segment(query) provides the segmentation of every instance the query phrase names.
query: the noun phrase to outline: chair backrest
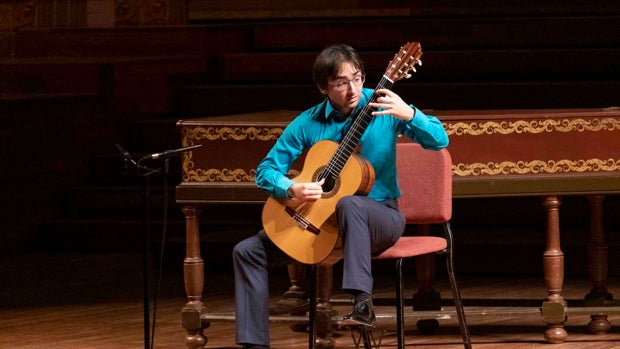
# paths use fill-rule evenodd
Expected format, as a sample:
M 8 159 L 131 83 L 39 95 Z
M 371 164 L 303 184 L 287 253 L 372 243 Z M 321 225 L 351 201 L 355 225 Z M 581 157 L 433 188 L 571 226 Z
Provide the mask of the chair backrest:
M 397 144 L 397 154 L 396 158 L 398 181 L 402 194 L 398 201 L 400 210 L 403 212 L 408 224 L 435 224 L 449 221 L 452 214 L 452 161 L 447 148 L 437 151 L 423 149 L 419 144 L 402 142 Z

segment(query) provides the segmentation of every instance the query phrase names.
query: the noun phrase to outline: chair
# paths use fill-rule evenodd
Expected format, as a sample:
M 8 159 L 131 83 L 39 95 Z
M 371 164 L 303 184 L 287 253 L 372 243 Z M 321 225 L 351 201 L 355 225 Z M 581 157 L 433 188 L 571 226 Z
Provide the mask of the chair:
M 453 255 L 453 239 L 450 223 L 452 211 L 452 166 L 450 154 L 446 149 L 435 151 L 426 150 L 414 143 L 397 143 L 397 165 L 399 185 L 403 193 L 399 201 L 399 207 L 405 217 L 408 224 L 417 224 L 422 225 L 439 224 L 443 226 L 444 237 L 426 236 L 403 236 L 391 247 L 379 254 L 372 257 L 376 259 L 396 259 L 397 337 L 399 349 L 404 349 L 404 310 L 403 287 L 403 265 L 405 259 L 417 256 L 433 253 L 443 254 L 446 258 L 447 270 L 454 300 L 464 346 L 467 349 L 471 349 L 471 344 L 462 303 L 454 272 Z M 316 267 L 313 267 L 310 301 L 310 348 L 314 348 L 315 336 L 313 323 L 316 309 Z M 367 335 L 363 333 L 365 349 L 370 349 L 370 344 Z

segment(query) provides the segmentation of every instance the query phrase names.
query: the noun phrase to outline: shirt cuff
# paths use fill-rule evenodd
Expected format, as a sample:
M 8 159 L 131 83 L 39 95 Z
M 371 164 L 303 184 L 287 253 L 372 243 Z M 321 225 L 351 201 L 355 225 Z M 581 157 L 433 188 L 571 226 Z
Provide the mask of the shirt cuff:
M 289 187 L 295 183 L 294 181 L 289 178 L 285 176 L 283 176 L 277 183 L 275 189 L 275 197 L 278 198 L 290 198 L 287 192 Z
M 413 108 L 414 112 L 413 118 L 408 122 L 408 126 L 414 128 L 424 128 L 428 123 L 428 117 L 420 110 L 414 106 L 412 105 L 411 105 L 409 106 Z

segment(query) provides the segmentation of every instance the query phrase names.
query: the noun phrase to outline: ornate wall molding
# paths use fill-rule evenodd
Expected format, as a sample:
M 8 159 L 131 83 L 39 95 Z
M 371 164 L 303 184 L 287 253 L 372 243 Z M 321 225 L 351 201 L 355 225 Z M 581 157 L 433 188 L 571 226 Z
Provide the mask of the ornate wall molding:
M 23 1 L 15 2 L 12 9 L 12 28 L 35 27 L 36 25 L 37 11 L 36 4 L 34 0 L 27 1 Z
M 11 12 L 12 14 L 11 6 L 12 5 L 0 3 L 0 30 L 5 30 L 12 29 Z
M 217 169 L 213 168 L 209 169 L 194 169 L 195 164 L 192 160 L 188 159 L 183 162 L 183 182 L 234 182 L 238 183 L 245 182 L 254 182 L 255 169 L 253 169 L 248 172 L 242 169 L 229 169 L 225 168 L 221 169 Z M 289 176 L 298 176 L 300 171 L 291 170 L 289 172 Z
M 547 136 L 542 134 L 548 133 L 567 134 L 572 133 L 579 134 L 587 132 L 605 132 L 605 137 L 609 137 L 608 132 L 616 132 L 620 130 L 620 118 L 608 117 L 600 118 L 545 118 L 529 120 L 524 119 L 503 121 L 499 120 L 483 121 L 447 122 L 443 123 L 449 136 L 457 138 L 462 146 L 466 146 L 470 143 L 482 144 L 488 141 L 493 142 L 493 146 L 498 146 L 495 140 L 484 138 L 478 139 L 478 137 L 496 135 L 518 137 L 523 134 Z M 487 162 L 474 161 L 454 163 L 453 168 L 454 175 L 459 177 L 478 176 L 519 175 L 538 174 L 576 174 L 620 172 L 620 160 L 590 157 L 579 159 L 562 158 L 558 159 L 536 159 L 538 152 L 533 151 L 525 155 L 526 159 L 515 161 Z M 461 140 L 460 137 L 475 137 L 470 139 L 466 138 Z M 579 137 L 577 134 L 570 137 Z
M 115 24 L 120 26 L 127 25 L 138 25 L 140 22 L 140 0 L 115 0 Z
M 122 26 L 145 25 L 160 25 L 169 24 L 170 0 L 115 0 L 115 13 L 116 25 Z M 177 4 L 181 4 L 183 1 L 176 1 Z
M 499 134 L 503 135 L 518 134 L 539 134 L 551 132 L 569 133 L 574 132 L 604 132 L 620 130 L 620 118 L 596 118 L 588 119 L 578 118 L 576 119 L 552 119 L 443 123 L 450 136 L 475 136 Z M 517 161 L 457 163 L 453 165 L 453 174 L 460 177 L 477 176 L 517 175 L 538 174 L 562 174 L 571 173 L 576 174 L 610 172 L 620 172 L 620 159 L 578 159 L 542 160 L 538 159 Z M 195 144 L 205 140 L 212 141 L 262 141 L 271 142 L 276 140 L 283 132 L 283 127 L 225 126 L 214 126 L 212 127 L 184 127 L 181 131 L 183 135 L 183 145 L 187 146 Z M 194 169 L 195 165 L 190 156 L 183 162 L 184 181 L 215 182 L 254 182 L 254 170 L 248 171 L 241 169 Z
M 546 161 L 540 160 L 509 162 L 469 163 L 470 164 L 461 163 L 452 165 L 454 176 L 460 176 L 505 175 L 544 174 L 582 173 L 593 172 L 611 172 L 620 171 L 620 160 L 610 159 L 599 159 L 573 160 L 566 159 L 557 161 L 551 160 Z
M 168 0 L 142 0 L 142 24 L 149 25 L 163 25 L 169 23 L 169 7 Z
M 253 182 L 255 170 L 251 170 L 249 174 L 244 169 L 213 169 L 215 168 L 207 169 L 193 169 L 195 165 L 193 161 L 189 160 L 183 162 L 183 173 L 184 171 L 183 180 L 185 182 L 189 181 L 200 182 Z
M 206 141 L 212 142 L 245 141 L 275 142 L 283 131 L 283 127 L 265 127 L 245 126 L 236 127 L 232 126 L 204 127 L 197 126 L 193 127 L 183 127 L 181 130 L 183 146 L 189 146 Z M 247 170 L 242 169 L 216 168 L 211 168 L 207 169 L 197 168 L 192 158 L 194 153 L 190 151 L 183 161 L 183 181 L 206 182 L 254 182 L 255 169 Z M 290 175 L 299 175 L 298 171 L 291 170 Z
M 211 127 L 205 128 L 201 127 L 183 128 L 181 132 L 183 136 L 184 146 L 188 146 L 194 144 L 190 142 L 206 139 L 210 141 L 221 140 L 225 141 L 229 140 L 233 140 L 237 141 L 246 140 L 274 141 L 282 134 L 283 130 L 282 128 L 274 127 L 228 127 Z
M 15 37 L 14 32 L 16 29 L 36 26 L 37 10 L 34 0 L 27 0 L 22 1 L 13 1 L 0 3 L 0 57 L 11 57 L 15 56 Z
M 449 136 L 460 136 L 467 135 L 474 136 L 481 135 L 500 134 L 505 135 L 515 133 L 532 133 L 534 134 L 548 132 L 579 132 L 592 131 L 590 132 L 620 130 L 620 119 L 614 118 L 594 118 L 590 119 L 557 119 L 529 120 L 503 121 L 467 122 L 442 123 Z

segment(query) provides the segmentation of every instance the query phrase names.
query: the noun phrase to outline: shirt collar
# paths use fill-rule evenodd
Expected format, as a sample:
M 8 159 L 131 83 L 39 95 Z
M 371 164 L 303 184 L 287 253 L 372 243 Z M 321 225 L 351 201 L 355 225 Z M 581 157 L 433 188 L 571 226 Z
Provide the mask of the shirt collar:
M 341 122 L 347 119 L 346 118 L 346 117 L 340 113 L 337 109 L 334 108 L 329 98 L 326 98 L 325 116 L 325 121 L 333 120 L 337 122 Z
M 325 112 L 324 117 L 325 121 L 333 120 L 337 122 L 342 122 L 348 118 L 341 114 L 338 110 L 334 108 L 329 98 L 325 98 Z M 362 95 L 358 104 L 352 115 L 354 115 L 367 104 L 367 102 L 372 94 L 373 90 L 365 87 L 362 91 Z

